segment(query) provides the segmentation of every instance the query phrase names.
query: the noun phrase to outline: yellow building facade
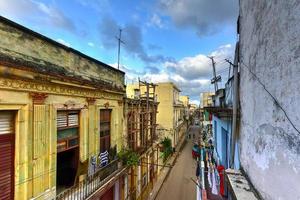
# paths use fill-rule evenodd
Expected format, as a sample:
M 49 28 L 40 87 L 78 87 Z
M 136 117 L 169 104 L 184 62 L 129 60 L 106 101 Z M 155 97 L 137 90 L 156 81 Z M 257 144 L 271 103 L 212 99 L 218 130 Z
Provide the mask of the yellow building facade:
M 200 93 L 200 108 L 203 108 L 208 106 L 212 106 L 213 104 L 212 96 L 216 93 L 213 92 L 204 92 Z
M 188 108 L 189 104 L 189 96 L 185 96 L 187 95 L 183 96 L 180 96 L 180 101 L 183 103 L 184 107 Z
M 156 85 L 143 82 L 139 84 L 127 86 L 128 96 L 131 97 L 126 99 L 126 105 L 127 124 L 126 137 L 127 139 L 128 149 L 137 153 L 140 161 L 138 166 L 133 166 L 128 169 L 128 174 L 126 178 L 128 183 L 127 186 L 127 199 L 134 200 L 147 200 L 157 178 L 158 172 L 159 153 L 156 126 L 157 128 L 157 109 L 159 104 L 156 100 Z
M 8 143 L 11 148 L 6 156 L 12 161 L 6 165 L 11 165 L 9 184 L 4 187 L 9 195 L 9 199 L 25 200 L 30 199 L 52 199 L 58 195 L 58 184 L 65 181 L 57 175 L 65 176 L 64 180 L 71 177 L 72 181 L 60 187 L 61 191 L 85 179 L 92 174 L 91 165 L 92 157 L 98 165 L 100 149 L 105 149 L 113 147 L 118 151 L 123 147 L 123 125 L 124 121 L 123 110 L 123 98 L 125 93 L 124 82 L 124 73 L 68 47 L 62 45 L 15 23 L 1 17 L 0 24 L 0 151 L 4 151 Z M 109 113 L 107 120 L 101 121 L 102 112 Z M 108 140 L 102 140 L 102 131 L 104 127 L 105 131 Z M 2 165 L 5 161 L 0 158 Z M 70 161 L 65 160 L 70 157 Z M 63 173 L 68 172 L 68 176 Z
M 180 101 L 180 90 L 174 83 L 170 82 L 166 82 L 164 83 L 158 83 L 155 91 L 156 99 L 159 103 L 158 107 L 157 122 L 158 126 L 157 127 L 158 135 L 160 135 L 160 138 L 167 137 L 172 140 L 172 145 L 174 148 L 177 144 L 180 138 L 186 130 L 186 124 L 184 124 L 184 105 L 182 101 Z M 126 90 L 127 97 L 132 98 L 138 95 L 138 84 L 128 84 Z M 146 93 L 145 91 L 141 89 L 140 94 Z

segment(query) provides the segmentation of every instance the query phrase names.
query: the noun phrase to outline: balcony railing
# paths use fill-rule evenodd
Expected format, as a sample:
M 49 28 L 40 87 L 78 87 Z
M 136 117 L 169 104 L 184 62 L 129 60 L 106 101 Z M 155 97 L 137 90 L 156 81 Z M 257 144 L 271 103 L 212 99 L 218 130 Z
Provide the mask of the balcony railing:
M 70 188 L 69 188 L 56 196 L 57 200 L 69 199 L 76 200 L 83 200 L 87 198 L 95 192 L 102 186 L 110 179 L 116 175 L 122 168 L 118 166 L 118 159 L 111 161 L 109 164 L 104 167 L 100 168 L 97 172 L 78 183 Z

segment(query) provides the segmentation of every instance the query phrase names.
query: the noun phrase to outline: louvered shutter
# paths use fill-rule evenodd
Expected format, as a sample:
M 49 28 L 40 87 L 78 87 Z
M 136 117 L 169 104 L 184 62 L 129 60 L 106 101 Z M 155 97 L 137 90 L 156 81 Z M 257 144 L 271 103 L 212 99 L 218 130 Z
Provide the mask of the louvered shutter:
M 1 111 L 0 116 L 0 135 L 5 134 L 10 134 L 14 133 L 14 114 L 13 112 L 5 111 Z
M 67 127 L 67 123 L 68 125 L 67 120 L 68 120 L 67 117 L 67 113 L 64 111 L 59 111 L 57 114 L 57 128 Z
M 68 125 L 71 126 L 78 126 L 78 113 L 69 113 L 68 116 Z
M 0 111 L 0 166 L 0 189 L 1 199 L 5 200 L 9 200 L 14 198 L 14 139 L 14 115 L 15 117 L 14 112 L 12 112 Z

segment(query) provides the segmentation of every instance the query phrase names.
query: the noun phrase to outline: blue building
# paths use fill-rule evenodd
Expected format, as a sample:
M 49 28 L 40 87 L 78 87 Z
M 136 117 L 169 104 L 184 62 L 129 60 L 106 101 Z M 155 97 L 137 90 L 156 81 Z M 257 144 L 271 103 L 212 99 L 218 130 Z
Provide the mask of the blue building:
M 213 106 L 204 108 L 204 109 L 212 114 L 212 127 L 214 146 L 214 157 L 218 165 L 224 165 L 225 169 L 229 168 L 240 169 L 239 154 L 239 146 L 236 141 L 235 148 L 235 152 L 234 157 L 233 166 L 230 166 L 231 160 L 232 131 L 232 88 L 233 78 L 230 78 L 226 84 L 225 89 L 219 89 L 213 97 Z

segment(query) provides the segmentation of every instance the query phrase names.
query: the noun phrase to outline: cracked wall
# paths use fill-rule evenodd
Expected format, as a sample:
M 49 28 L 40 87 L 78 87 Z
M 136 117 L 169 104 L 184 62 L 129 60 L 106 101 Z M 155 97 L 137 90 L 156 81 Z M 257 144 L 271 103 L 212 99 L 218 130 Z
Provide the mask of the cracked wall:
M 255 187 L 264 199 L 300 199 L 300 189 L 299 185 L 300 175 L 300 135 L 292 126 L 288 121 L 283 112 L 253 76 L 245 66 L 246 65 L 258 76 L 265 86 L 278 101 L 297 128 L 300 129 L 300 39 L 300 28 L 299 24 L 300 18 L 300 2 L 297 0 L 279 1 L 280 0 L 268 1 L 255 0 L 253 1 L 240 1 L 240 68 L 241 72 L 240 91 L 241 116 L 240 141 L 240 154 L 241 164 Z
M 124 89 L 124 73 L 114 68 L 81 53 L 76 50 L 60 44 L 44 36 L 31 31 L 0 16 L 0 53 L 1 61 L 4 61 L 3 55 L 13 58 L 13 60 L 21 60 L 25 64 L 32 63 L 36 64 L 39 71 L 42 72 L 56 72 L 63 75 L 90 81 L 95 81 L 100 80 Z

